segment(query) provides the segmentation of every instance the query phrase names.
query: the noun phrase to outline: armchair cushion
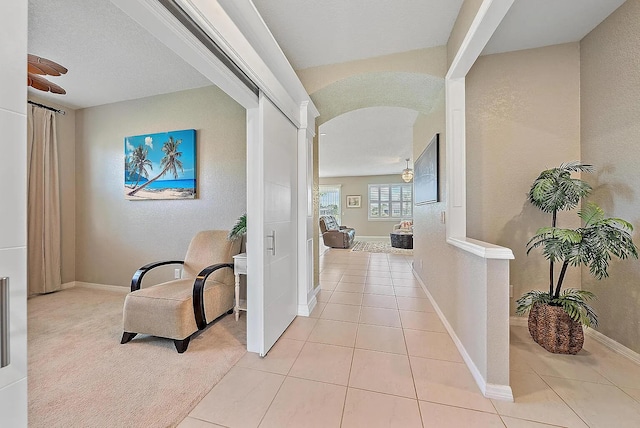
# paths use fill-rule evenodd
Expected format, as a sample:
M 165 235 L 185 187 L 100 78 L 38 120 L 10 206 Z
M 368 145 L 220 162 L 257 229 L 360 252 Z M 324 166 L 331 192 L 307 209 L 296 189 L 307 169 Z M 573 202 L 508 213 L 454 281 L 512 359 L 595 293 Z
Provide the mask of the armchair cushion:
M 128 342 L 138 333 L 173 339 L 179 352 L 184 352 L 187 348 L 190 336 L 207 324 L 207 320 L 214 320 L 234 306 L 234 293 L 233 256 L 239 253 L 241 240 L 227 241 L 227 231 L 200 231 L 191 241 L 184 261 L 174 261 L 168 263 L 180 263 L 184 265 L 183 278 L 142 288 L 142 279 L 148 270 L 167 263 L 161 262 L 147 265 L 136 272 L 132 281 L 132 292 L 126 295 L 123 312 L 123 333 L 122 343 Z M 224 264 L 213 268 L 209 266 L 220 262 Z M 202 300 L 198 292 L 201 288 Z
M 393 226 L 393 230 L 403 230 L 412 231 L 413 229 L 413 221 L 411 220 L 402 220 L 400 223 Z

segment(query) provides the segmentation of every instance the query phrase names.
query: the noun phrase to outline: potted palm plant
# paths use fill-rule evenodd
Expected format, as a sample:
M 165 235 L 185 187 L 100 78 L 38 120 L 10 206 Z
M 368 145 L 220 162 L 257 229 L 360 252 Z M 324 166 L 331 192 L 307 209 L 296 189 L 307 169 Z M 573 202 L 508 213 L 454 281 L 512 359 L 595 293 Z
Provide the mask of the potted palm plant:
M 232 241 L 242 237 L 246 234 L 247 228 L 247 216 L 245 212 L 238 218 L 236 222 L 232 228 L 229 232 L 228 236 L 228 240 Z
M 516 314 L 523 315 L 529 312 L 528 327 L 532 338 L 549 352 L 575 354 L 582 348 L 584 338 L 582 326 L 597 327 L 597 315 L 588 302 L 596 296 L 587 290 L 566 289 L 562 292 L 562 286 L 568 267 L 588 266 L 590 273 L 598 280 L 608 276 L 607 270 L 612 257 L 623 259 L 630 257 L 638 258 L 637 249 L 631 239 L 632 225 L 623 219 L 606 217 L 602 209 L 593 203 L 586 203 L 578 213 L 583 225 L 575 229 L 557 228 L 557 211 L 572 209 L 591 192 L 591 185 L 570 175 L 575 172 L 592 172 L 592 166 L 575 162 L 570 162 L 542 172 L 534 182 L 528 195 L 528 200 L 543 211 L 552 214 L 552 226 L 540 228 L 527 244 L 527 254 L 539 247 L 549 262 L 549 291 L 531 290 L 517 300 Z M 557 263 L 561 266 L 557 279 L 553 270 Z

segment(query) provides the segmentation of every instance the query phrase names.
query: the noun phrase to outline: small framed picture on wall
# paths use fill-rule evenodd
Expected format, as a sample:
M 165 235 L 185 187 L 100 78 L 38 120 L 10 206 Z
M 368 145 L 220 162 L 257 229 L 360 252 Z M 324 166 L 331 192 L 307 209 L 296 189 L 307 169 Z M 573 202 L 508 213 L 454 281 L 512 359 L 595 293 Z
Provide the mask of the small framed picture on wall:
M 360 208 L 361 206 L 361 195 L 349 195 L 347 196 L 346 197 L 346 204 L 347 208 Z

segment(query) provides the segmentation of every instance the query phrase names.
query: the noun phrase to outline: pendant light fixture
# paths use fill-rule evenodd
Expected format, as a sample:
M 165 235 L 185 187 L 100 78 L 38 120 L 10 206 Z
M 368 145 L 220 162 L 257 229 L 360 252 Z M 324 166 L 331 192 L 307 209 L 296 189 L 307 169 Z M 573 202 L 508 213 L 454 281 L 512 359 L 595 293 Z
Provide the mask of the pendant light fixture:
M 402 179 L 406 182 L 408 183 L 409 182 L 413 179 L 414 173 L 412 169 L 410 167 L 409 169 L 408 161 L 409 163 L 409 158 L 406 159 L 407 165 L 407 167 L 403 170 L 402 175 Z

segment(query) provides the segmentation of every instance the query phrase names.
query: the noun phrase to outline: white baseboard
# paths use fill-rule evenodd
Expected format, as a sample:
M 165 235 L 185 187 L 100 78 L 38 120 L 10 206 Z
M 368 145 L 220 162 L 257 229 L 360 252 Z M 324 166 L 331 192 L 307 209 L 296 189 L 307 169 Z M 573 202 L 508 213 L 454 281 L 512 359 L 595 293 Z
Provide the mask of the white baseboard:
M 491 384 L 487 383 L 484 393 L 485 397 L 503 401 L 515 402 L 514 401 L 513 393 L 511 387 L 507 385 Z
M 414 276 L 418 281 L 431 303 L 457 348 L 475 380 L 483 395 L 487 398 L 513 402 L 513 393 L 510 385 L 488 384 L 469 355 L 464 346 L 451 326 L 424 283 L 415 270 L 413 270 Z
M 303 316 L 308 317 L 314 309 L 317 304 L 317 300 L 316 296 L 320 289 L 320 287 L 314 287 L 308 294 L 307 301 L 308 299 L 308 304 L 299 304 L 297 314 L 299 316 Z
M 640 354 L 626 347 L 618 342 L 599 332 L 592 328 L 584 328 L 584 333 L 614 352 L 629 359 L 635 363 L 640 365 Z M 515 326 L 527 326 L 527 318 L 518 316 L 510 316 L 510 325 Z
M 63 290 L 75 287 L 76 285 L 77 287 L 77 283 L 76 281 L 72 281 L 70 282 L 64 283 L 61 285 L 61 289 Z
M 616 341 L 601 333 L 591 328 L 584 329 L 586 334 L 603 345 L 615 352 L 627 358 L 640 365 L 640 354 L 628 348 Z

